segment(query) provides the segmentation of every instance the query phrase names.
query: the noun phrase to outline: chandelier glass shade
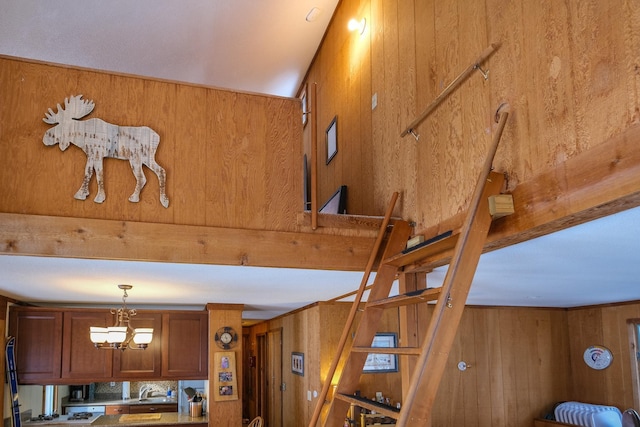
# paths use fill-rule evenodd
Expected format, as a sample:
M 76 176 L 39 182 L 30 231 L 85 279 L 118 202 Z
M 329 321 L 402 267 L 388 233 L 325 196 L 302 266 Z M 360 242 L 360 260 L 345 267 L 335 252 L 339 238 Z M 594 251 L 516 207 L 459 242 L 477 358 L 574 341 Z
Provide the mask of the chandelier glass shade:
M 109 327 L 90 327 L 90 338 L 96 348 L 105 349 L 146 349 L 153 338 L 153 328 L 133 328 L 131 324 L 131 320 L 136 314 L 136 309 L 128 309 L 126 305 L 127 291 L 131 289 L 131 285 L 122 284 L 117 286 L 123 290 L 123 304 L 121 308 L 115 309 L 111 309 L 111 313 L 114 315 L 116 320 L 114 325 Z

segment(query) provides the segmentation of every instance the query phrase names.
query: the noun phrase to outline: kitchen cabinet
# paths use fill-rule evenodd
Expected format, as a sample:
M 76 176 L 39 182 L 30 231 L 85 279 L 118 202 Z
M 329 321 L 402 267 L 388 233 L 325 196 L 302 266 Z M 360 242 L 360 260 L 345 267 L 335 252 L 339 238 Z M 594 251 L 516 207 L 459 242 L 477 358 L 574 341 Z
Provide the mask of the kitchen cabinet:
M 105 415 L 112 415 L 129 414 L 130 412 L 130 405 L 106 405 L 105 408 Z
M 128 349 L 125 351 L 113 351 L 113 378 L 126 380 L 133 379 L 161 378 L 161 345 L 162 315 L 159 313 L 138 311 L 131 321 L 134 328 L 154 328 L 153 339 L 146 349 L 142 350 L 136 349 Z
M 19 384 L 76 384 L 116 380 L 175 379 L 206 379 L 208 370 L 208 313 L 185 311 L 139 311 L 133 318 L 133 327 L 154 327 L 154 338 L 146 350 L 128 350 L 120 351 L 97 349 L 90 340 L 89 330 L 91 326 L 113 326 L 114 316 L 109 310 L 91 309 L 70 309 L 12 306 L 9 311 L 9 333 L 16 338 L 16 357 Z
M 22 384 L 41 384 L 46 380 L 53 378 L 60 378 L 61 372 L 63 315 L 59 310 L 45 310 L 35 311 L 26 307 L 11 307 L 9 319 L 9 335 L 16 337 L 16 348 L 15 352 L 18 381 Z
M 208 370 L 208 312 L 175 312 L 163 314 L 162 323 L 162 377 L 180 379 L 206 379 Z
M 89 328 L 93 326 L 109 327 L 113 325 L 113 315 L 108 311 L 91 311 L 80 310 L 76 311 L 65 311 L 63 315 L 62 360 L 62 379 L 65 380 L 93 382 L 112 378 L 113 350 L 106 350 L 96 349 L 90 339 Z
M 160 404 L 138 404 L 129 406 L 129 414 L 150 413 L 176 412 L 178 412 L 178 407 L 177 403 L 164 403 Z

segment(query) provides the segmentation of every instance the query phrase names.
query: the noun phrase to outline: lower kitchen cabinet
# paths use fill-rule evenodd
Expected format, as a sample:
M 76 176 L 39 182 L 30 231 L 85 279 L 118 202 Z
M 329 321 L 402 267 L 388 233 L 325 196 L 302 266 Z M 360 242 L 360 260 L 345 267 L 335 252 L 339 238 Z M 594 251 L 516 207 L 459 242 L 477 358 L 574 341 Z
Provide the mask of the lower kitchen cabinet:
M 177 403 L 170 403 L 164 404 L 152 404 L 130 405 L 129 408 L 129 414 L 150 413 L 174 412 L 178 412 L 178 407 Z
M 130 412 L 130 405 L 106 405 L 105 408 L 105 415 L 112 415 L 129 414 Z

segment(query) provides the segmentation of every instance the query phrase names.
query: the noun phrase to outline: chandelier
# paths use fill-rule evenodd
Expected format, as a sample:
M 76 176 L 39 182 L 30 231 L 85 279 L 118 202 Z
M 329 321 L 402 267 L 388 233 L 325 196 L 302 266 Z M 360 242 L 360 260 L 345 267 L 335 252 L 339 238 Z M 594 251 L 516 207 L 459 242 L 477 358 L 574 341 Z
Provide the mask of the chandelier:
M 121 284 L 117 287 L 123 291 L 123 307 L 116 309 L 111 309 L 111 314 L 116 315 L 116 322 L 114 326 L 108 327 L 90 327 L 90 338 L 96 348 L 103 349 L 120 349 L 124 351 L 126 349 L 146 349 L 152 340 L 153 334 L 153 328 L 133 328 L 131 324 L 131 318 L 137 314 L 135 309 L 128 309 L 126 305 L 127 291 L 131 289 L 133 285 Z

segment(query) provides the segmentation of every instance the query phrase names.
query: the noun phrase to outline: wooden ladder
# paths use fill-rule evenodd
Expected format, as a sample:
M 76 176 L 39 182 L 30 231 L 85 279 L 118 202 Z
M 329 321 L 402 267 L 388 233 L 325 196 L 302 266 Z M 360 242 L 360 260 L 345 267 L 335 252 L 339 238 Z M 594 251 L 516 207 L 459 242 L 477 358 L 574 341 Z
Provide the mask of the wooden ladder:
M 344 344 L 353 320 L 351 316 L 347 322 L 337 354 L 329 371 L 309 426 L 315 427 L 322 412 L 326 408 L 322 425 L 328 427 L 343 427 L 349 408 L 353 404 L 397 420 L 396 427 L 430 425 L 431 410 L 457 330 L 480 256 L 483 249 L 492 219 L 489 210 L 489 196 L 498 195 L 504 182 L 504 175 L 491 171 L 491 166 L 509 112 L 505 111 L 499 114 L 499 125 L 474 191 L 463 225 L 459 231 L 414 250 L 402 253 L 412 230 L 406 221 L 396 220 L 387 241 L 378 270 L 356 330 L 351 349 L 345 352 L 346 359 L 332 398 L 327 400 L 329 386 L 333 380 L 338 362 L 343 356 Z M 366 359 L 369 353 L 395 354 L 413 356 L 415 363 L 404 398 L 400 410 L 355 395 Z M 429 325 L 420 345 L 415 347 L 377 348 L 371 346 L 385 309 L 429 302 L 436 301 Z M 453 253 L 442 287 L 433 289 L 423 289 L 392 297 L 388 297 L 393 281 L 406 267 L 418 265 L 452 249 Z M 352 314 L 359 309 L 364 280 L 352 307 Z

